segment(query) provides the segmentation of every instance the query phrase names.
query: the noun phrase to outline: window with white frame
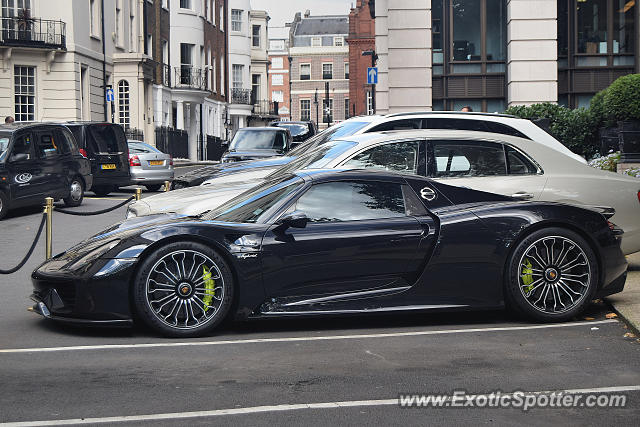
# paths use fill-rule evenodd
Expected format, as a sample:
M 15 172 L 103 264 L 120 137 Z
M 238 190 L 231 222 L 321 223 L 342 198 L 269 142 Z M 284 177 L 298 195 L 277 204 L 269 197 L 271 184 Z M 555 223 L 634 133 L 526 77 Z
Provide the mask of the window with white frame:
M 123 22 L 122 3 L 121 5 L 122 0 L 116 0 L 115 5 L 115 22 L 116 44 L 119 48 L 123 46 L 123 38 L 122 34 Z
M 349 78 L 349 68 L 350 66 L 348 62 L 345 62 L 344 65 L 344 78 L 348 80 Z
M 344 37 L 334 37 L 333 40 L 333 45 L 336 46 L 344 46 Z
M 180 8 L 185 9 L 192 9 L 192 0 L 180 0 Z
M 242 21 L 243 11 L 241 10 L 236 9 L 232 9 L 231 13 L 232 27 L 232 31 L 239 32 L 243 31 L 242 30 Z
M 212 85 L 212 90 L 214 93 L 217 92 L 217 70 L 216 57 L 212 55 L 211 60 L 211 65 Z
M 224 31 L 224 5 L 222 4 L 219 9 L 219 27 L 221 31 Z
M 322 46 L 322 41 L 321 37 L 312 37 L 311 42 L 311 46 L 314 47 L 318 47 Z
M 129 83 L 125 80 L 121 80 L 118 84 L 118 113 L 119 123 L 125 128 L 130 128 L 130 90 Z
M 259 25 L 253 25 L 252 28 L 252 46 L 255 47 L 259 48 L 261 45 L 261 26 Z
M 100 17 L 101 13 L 99 5 L 99 0 L 90 0 L 90 35 L 93 37 L 99 38 L 101 33 L 101 27 L 100 23 L 101 21 Z
M 303 121 L 307 121 L 311 120 L 311 100 L 309 99 L 304 99 L 300 100 L 300 120 Z
M 242 89 L 243 87 L 243 81 L 244 65 L 240 64 L 233 64 L 232 67 L 232 81 L 233 89 Z
M 283 69 L 284 67 L 283 58 L 281 57 L 275 57 L 271 59 L 271 68 L 274 69 Z
M 311 78 L 311 64 L 306 63 L 308 64 L 300 64 L 300 80 L 310 80 Z
M 220 56 L 220 91 L 222 95 L 224 95 L 226 91 L 226 86 L 227 82 L 226 78 L 227 76 L 227 72 L 225 66 L 225 60 L 224 56 Z
M 24 121 L 35 121 L 35 96 L 36 92 L 35 79 L 36 68 L 29 66 L 14 66 L 14 104 L 15 120 L 19 122 Z
M 168 0 L 162 0 L 162 8 L 167 9 L 168 9 Z
M 350 116 L 350 105 L 349 98 L 345 98 L 344 101 L 344 119 L 348 119 Z
M 323 76 L 323 80 L 329 80 L 333 79 L 333 64 L 329 63 L 323 63 L 322 66 Z
M 284 102 L 284 92 L 280 90 L 278 91 L 272 91 L 272 101 L 281 103 Z
M 272 86 L 280 86 L 284 84 L 284 76 L 281 74 L 273 74 L 272 77 Z

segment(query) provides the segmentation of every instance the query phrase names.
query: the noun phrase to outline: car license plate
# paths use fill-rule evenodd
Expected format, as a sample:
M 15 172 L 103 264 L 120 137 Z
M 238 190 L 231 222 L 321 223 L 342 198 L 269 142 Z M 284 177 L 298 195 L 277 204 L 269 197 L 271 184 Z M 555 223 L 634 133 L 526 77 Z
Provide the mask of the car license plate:
M 164 161 L 162 160 L 151 160 L 153 161 L 149 161 L 149 165 L 154 166 L 156 166 L 163 165 Z
M 101 167 L 101 169 L 106 170 L 116 169 L 116 165 L 114 164 L 102 164 Z

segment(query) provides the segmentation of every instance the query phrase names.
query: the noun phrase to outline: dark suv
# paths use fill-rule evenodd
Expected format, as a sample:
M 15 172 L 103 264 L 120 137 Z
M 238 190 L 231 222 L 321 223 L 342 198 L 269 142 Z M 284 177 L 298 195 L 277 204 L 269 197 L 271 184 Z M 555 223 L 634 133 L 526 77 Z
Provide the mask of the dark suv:
M 130 171 L 127 141 L 123 128 L 119 124 L 88 122 L 71 122 L 66 124 L 72 132 L 77 140 L 80 151 L 87 156 L 91 163 L 91 170 L 94 179 L 93 192 L 99 196 L 104 196 L 120 187 L 130 185 Z
M 291 135 L 288 129 L 276 127 L 246 127 L 238 130 L 230 144 L 228 151 L 222 155 L 221 163 L 225 163 L 249 160 L 262 159 L 277 156 L 282 156 L 291 149 Z
M 314 122 L 310 121 L 275 121 L 270 123 L 270 126 L 275 127 L 279 127 L 287 129 L 290 131 L 292 139 L 292 148 L 295 148 L 295 145 L 305 141 L 313 136 L 318 133 Z
M 64 125 L 48 124 L 13 124 L 0 126 L 0 219 L 5 216 L 9 209 L 25 206 L 42 204 L 45 197 L 52 197 L 56 200 L 63 199 L 67 206 L 78 206 L 83 202 L 84 190 L 92 187 L 92 178 L 89 160 L 81 154 L 72 133 Z

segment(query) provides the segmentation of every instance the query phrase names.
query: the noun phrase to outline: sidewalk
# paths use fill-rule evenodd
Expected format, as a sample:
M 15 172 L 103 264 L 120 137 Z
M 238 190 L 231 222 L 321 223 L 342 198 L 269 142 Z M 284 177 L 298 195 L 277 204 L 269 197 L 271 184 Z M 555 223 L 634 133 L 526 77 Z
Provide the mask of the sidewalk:
M 640 332 L 640 252 L 627 257 L 629 264 L 628 274 L 624 290 L 622 293 L 610 296 L 605 298 L 613 307 L 616 312 L 627 321 L 636 332 Z

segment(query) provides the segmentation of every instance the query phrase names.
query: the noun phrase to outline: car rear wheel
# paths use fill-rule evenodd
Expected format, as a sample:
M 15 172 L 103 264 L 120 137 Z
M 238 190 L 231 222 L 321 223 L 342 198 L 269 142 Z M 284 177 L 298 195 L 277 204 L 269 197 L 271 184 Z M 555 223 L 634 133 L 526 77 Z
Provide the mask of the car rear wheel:
M 0 219 L 4 218 L 4 217 L 7 213 L 9 209 L 9 200 L 5 193 L 2 191 L 0 191 Z
M 152 184 L 154 185 L 149 184 L 145 184 L 146 189 L 151 192 L 155 192 L 159 191 L 162 186 L 161 184 Z
M 84 183 L 80 178 L 76 176 L 71 181 L 69 191 L 69 196 L 63 199 L 66 206 L 71 207 L 81 206 L 84 196 Z
M 180 337 L 200 336 L 211 331 L 222 322 L 228 313 L 233 299 L 234 289 L 233 277 L 227 264 L 217 252 L 202 244 L 193 242 L 175 242 L 159 248 L 143 261 L 134 279 L 134 301 L 136 312 L 142 321 L 150 327 L 165 336 Z
M 561 321 L 568 320 L 582 312 L 592 299 L 598 284 L 598 265 L 594 252 L 586 241 L 575 232 L 560 228 L 549 228 L 536 231 L 519 243 L 508 261 L 505 291 L 509 308 L 526 317 L 539 321 Z
M 112 192 L 116 189 L 114 186 L 106 185 L 101 185 L 95 186 L 95 184 L 92 188 L 92 190 L 96 196 L 101 197 L 102 197 L 106 196 Z

